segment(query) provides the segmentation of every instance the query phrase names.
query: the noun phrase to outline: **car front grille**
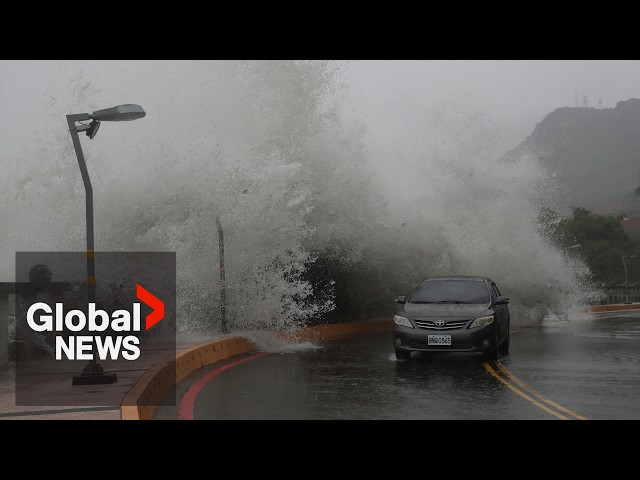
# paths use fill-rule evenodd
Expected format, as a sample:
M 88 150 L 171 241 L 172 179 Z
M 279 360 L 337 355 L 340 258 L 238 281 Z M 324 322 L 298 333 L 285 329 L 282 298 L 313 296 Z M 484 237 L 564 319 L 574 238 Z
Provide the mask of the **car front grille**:
M 432 330 L 450 330 L 463 328 L 467 324 L 468 320 L 454 321 L 445 322 L 443 326 L 437 326 L 435 321 L 425 320 L 414 320 L 414 322 L 418 328 Z
M 427 340 L 411 340 L 409 346 L 410 348 L 423 349 L 431 349 L 435 350 L 439 349 L 448 350 L 456 349 L 465 350 L 472 349 L 473 345 L 467 343 L 453 342 L 452 341 L 452 345 L 429 345 Z

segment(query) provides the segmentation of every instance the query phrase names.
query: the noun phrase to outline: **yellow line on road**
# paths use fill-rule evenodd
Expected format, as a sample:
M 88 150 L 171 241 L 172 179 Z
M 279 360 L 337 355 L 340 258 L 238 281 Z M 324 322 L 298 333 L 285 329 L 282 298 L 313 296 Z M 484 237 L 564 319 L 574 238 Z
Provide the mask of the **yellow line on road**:
M 519 386 L 542 401 L 562 412 L 581 420 L 588 420 L 588 418 L 584 416 L 572 411 L 545 397 L 541 394 L 530 387 L 520 380 L 514 375 L 505 367 L 500 363 L 496 361 L 496 365 L 499 370 L 510 379 Z
M 569 420 L 569 418 L 557 412 L 535 400 L 528 395 L 511 384 L 497 373 L 494 370 L 489 363 L 483 361 L 483 364 L 488 373 L 505 385 L 515 393 L 531 403 L 532 404 L 537 407 L 561 420 Z

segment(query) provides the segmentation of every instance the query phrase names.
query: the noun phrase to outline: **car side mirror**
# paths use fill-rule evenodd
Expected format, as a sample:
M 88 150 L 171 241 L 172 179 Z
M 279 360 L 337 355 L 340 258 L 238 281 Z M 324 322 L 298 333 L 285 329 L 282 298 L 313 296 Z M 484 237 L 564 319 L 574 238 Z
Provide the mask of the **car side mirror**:
M 395 298 L 395 303 L 401 304 L 405 304 L 406 302 L 406 296 L 399 296 Z
M 504 296 L 501 296 L 497 297 L 495 304 L 498 305 L 505 305 L 509 303 L 509 297 Z

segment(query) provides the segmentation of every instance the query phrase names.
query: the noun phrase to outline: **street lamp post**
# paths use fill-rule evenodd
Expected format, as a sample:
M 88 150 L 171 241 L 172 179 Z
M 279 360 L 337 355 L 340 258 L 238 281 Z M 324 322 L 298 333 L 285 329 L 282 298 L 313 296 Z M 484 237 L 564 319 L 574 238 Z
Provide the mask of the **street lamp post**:
M 96 111 L 91 114 L 87 113 L 73 114 L 66 116 L 85 189 L 86 217 L 86 244 L 88 303 L 94 303 L 96 299 L 95 294 L 94 234 L 93 209 L 93 190 L 82 150 L 78 133 L 84 131 L 91 140 L 95 137 L 102 121 L 129 121 L 144 117 L 147 113 L 138 105 L 126 104 L 115 107 Z M 113 383 L 117 381 L 116 373 L 105 373 L 103 367 L 96 361 L 96 349 L 94 344 L 92 358 L 83 370 L 82 374 L 73 377 L 72 384 L 77 385 Z M 80 122 L 91 120 L 90 124 L 75 124 Z
M 622 258 L 624 268 L 625 272 L 625 295 L 626 299 L 625 303 L 628 304 L 632 302 L 629 302 L 628 287 L 628 273 L 625 258 L 636 258 L 636 255 L 627 256 L 623 255 Z

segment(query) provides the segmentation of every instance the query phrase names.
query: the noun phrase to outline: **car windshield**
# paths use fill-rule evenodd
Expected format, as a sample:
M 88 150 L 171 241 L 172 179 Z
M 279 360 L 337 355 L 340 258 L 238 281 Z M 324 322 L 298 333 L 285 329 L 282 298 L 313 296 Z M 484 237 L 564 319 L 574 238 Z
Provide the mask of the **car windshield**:
M 484 281 L 475 280 L 428 280 L 423 282 L 418 286 L 409 299 L 409 303 L 430 303 L 455 304 L 459 303 L 472 304 L 484 304 L 490 302 L 489 291 Z

